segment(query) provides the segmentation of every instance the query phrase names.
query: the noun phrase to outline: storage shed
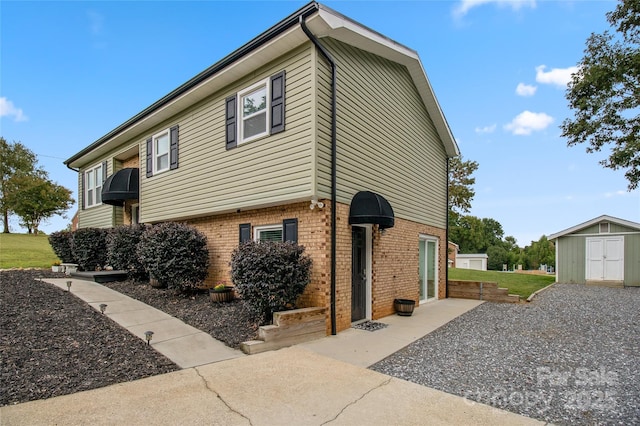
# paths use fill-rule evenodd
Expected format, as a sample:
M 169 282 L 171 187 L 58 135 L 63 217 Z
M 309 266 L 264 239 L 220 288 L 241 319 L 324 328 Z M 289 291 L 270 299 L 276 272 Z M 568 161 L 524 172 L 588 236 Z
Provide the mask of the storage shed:
M 455 261 L 455 267 L 462 269 L 470 269 L 487 271 L 488 255 L 483 253 L 479 253 L 477 254 L 457 254 Z
M 555 242 L 556 252 L 556 281 L 562 283 L 596 284 L 614 286 L 640 286 L 640 223 L 625 220 L 606 215 L 603 215 L 549 236 L 549 240 Z

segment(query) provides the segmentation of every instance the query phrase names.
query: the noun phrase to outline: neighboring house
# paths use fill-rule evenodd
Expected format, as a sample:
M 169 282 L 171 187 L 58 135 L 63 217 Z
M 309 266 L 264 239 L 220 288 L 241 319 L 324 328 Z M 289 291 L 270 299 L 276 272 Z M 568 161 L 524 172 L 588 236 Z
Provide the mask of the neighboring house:
M 455 267 L 463 269 L 470 269 L 486 271 L 487 269 L 488 255 L 483 253 L 475 254 L 461 254 L 457 253 L 455 261 Z
M 640 224 L 606 215 L 603 215 L 549 236 L 549 241 L 555 241 L 556 253 L 556 281 L 563 283 L 599 284 L 625 286 L 640 286 Z
M 447 159 L 460 154 L 416 52 L 381 35 L 320 4 L 311 2 L 65 161 L 68 167 L 79 171 L 79 227 L 109 227 L 122 224 L 179 221 L 189 223 L 207 235 L 211 260 L 208 282 L 229 280 L 229 261 L 233 249 L 246 240 L 293 240 L 304 246 L 313 260 L 312 280 L 299 302 L 303 306 L 328 306 L 327 331 L 332 333 L 349 328 L 354 321 L 380 318 L 394 313 L 394 298 L 409 298 L 419 302 L 446 297 Z
M 448 243 L 448 267 L 455 267 L 456 263 L 456 258 L 459 251 L 459 246 L 455 243 L 454 243 L 450 241 Z

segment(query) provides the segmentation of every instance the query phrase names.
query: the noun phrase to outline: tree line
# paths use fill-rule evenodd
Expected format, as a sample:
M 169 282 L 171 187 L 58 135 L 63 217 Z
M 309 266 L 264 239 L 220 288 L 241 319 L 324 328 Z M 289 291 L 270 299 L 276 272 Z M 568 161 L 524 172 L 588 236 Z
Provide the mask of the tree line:
M 480 218 L 465 214 L 470 212 L 472 198 L 475 194 L 473 187 L 476 179 L 471 175 L 478 169 L 478 163 L 470 160 L 465 161 L 461 156 L 450 159 L 449 170 L 449 240 L 457 244 L 461 254 L 481 253 L 488 254 L 488 270 L 503 270 L 503 265 L 507 265 L 508 270 L 514 269 L 521 265 L 523 269 L 537 269 L 542 265 L 555 266 L 555 246 L 544 235 L 537 241 L 532 241 L 530 245 L 523 248 L 519 247 L 516 240 L 513 236 L 505 236 L 502 225 L 496 220 L 491 218 Z
M 8 142 L 0 136 L 0 209 L 2 213 L 3 227 L 3 233 L 10 233 L 9 219 L 12 214 L 20 219 L 20 226 L 26 228 L 29 233 L 38 234 L 38 228 L 46 220 L 56 215 L 63 215 L 75 202 L 71 195 L 72 191 L 52 181 L 46 171 L 38 165 L 37 156 L 23 144 L 19 142 Z

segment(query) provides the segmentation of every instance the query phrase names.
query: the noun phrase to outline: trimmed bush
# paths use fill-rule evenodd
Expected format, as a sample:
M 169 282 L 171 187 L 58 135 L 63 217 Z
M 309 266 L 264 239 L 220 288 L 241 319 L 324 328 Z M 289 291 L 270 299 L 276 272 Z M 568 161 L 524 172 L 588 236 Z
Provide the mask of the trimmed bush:
M 79 270 L 84 271 L 93 271 L 104 268 L 107 262 L 107 258 L 106 237 L 109 232 L 109 229 L 95 228 L 82 228 L 75 231 L 73 235 L 73 252 L 77 262 Z
M 185 224 L 169 222 L 149 227 L 144 231 L 137 247 L 138 259 L 150 276 L 168 287 L 183 290 L 194 288 L 203 282 L 208 273 L 209 255 L 206 236 L 194 228 Z
M 148 276 L 143 265 L 138 259 L 137 247 L 145 230 L 146 225 L 123 225 L 115 228 L 110 231 L 106 238 L 107 254 L 107 264 L 117 270 L 124 270 L 128 271 L 128 278 L 136 280 L 146 280 Z
M 73 231 L 57 231 L 59 232 L 54 232 L 49 235 L 48 240 L 56 256 L 64 263 L 77 263 L 76 259 L 73 252 Z
M 252 313 L 264 324 L 271 322 L 273 313 L 289 309 L 294 309 L 297 298 L 303 293 L 305 288 L 310 281 L 312 260 L 304 252 L 304 247 L 291 242 L 247 242 L 236 248 L 232 254 L 231 265 L 231 278 L 239 294 L 246 302 Z

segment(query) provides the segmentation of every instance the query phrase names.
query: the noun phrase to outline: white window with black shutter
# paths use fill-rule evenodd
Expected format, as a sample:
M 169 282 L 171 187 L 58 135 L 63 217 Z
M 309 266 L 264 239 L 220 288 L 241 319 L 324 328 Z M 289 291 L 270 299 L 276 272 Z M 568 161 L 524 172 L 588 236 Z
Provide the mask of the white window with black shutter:
M 83 209 L 98 206 L 102 204 L 102 200 L 101 196 L 103 184 L 107 177 L 107 163 L 106 161 L 98 165 L 94 166 L 83 173 Z
M 285 72 L 282 71 L 272 76 L 252 85 L 227 98 L 225 102 L 225 141 L 227 149 L 234 149 L 237 145 L 281 132 L 285 130 Z
M 251 223 L 239 224 L 239 242 L 244 243 L 250 241 L 262 242 L 269 241 L 289 241 L 297 243 L 298 239 L 298 221 L 295 217 L 290 219 L 285 219 L 281 224 L 261 225 L 253 227 L 253 234 L 252 231 Z
M 160 173 L 178 168 L 178 150 L 179 128 L 177 125 L 157 133 L 146 141 L 146 176 L 150 177 Z

